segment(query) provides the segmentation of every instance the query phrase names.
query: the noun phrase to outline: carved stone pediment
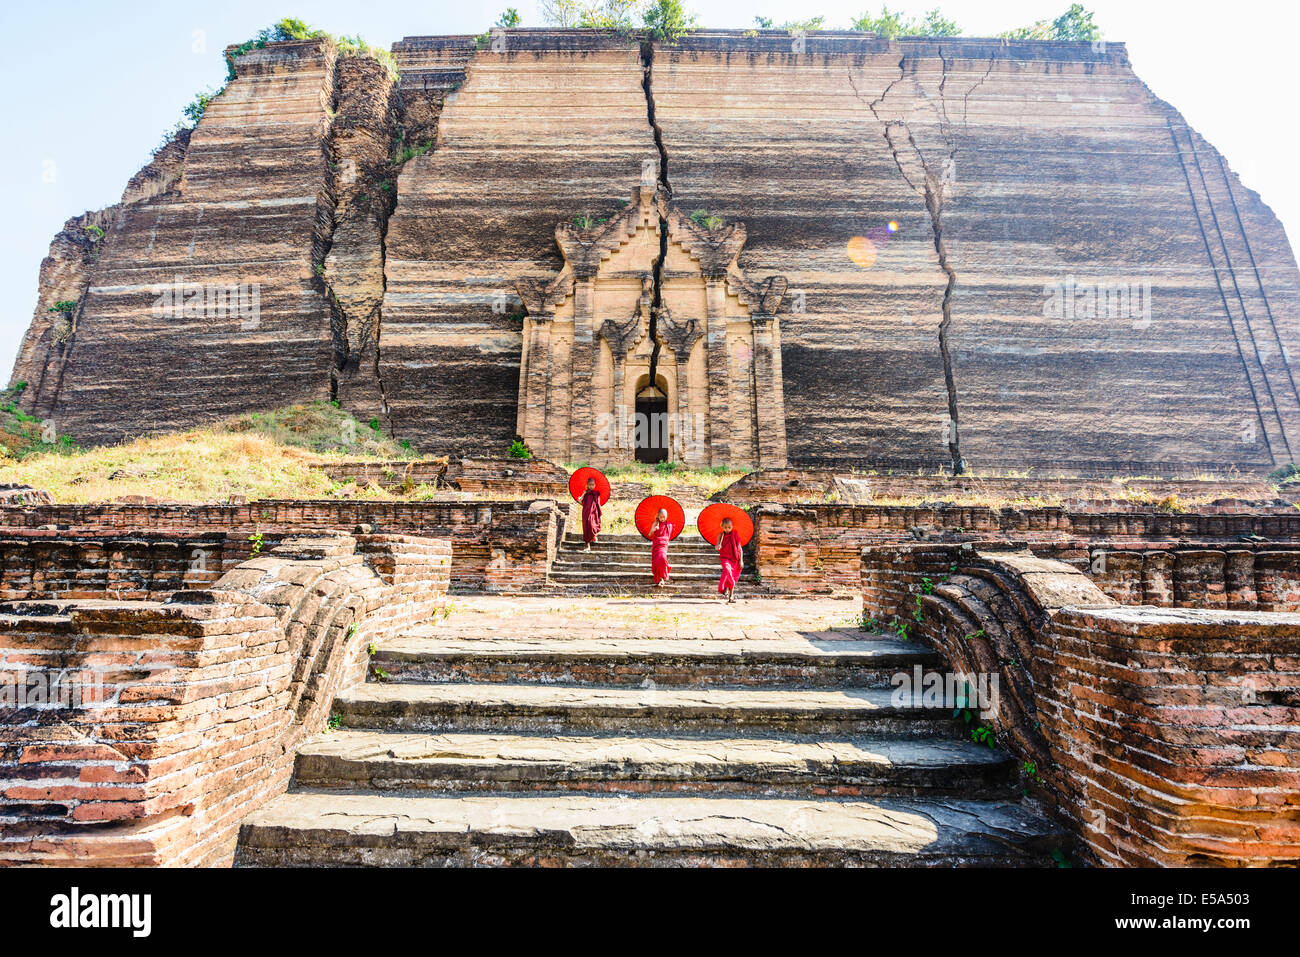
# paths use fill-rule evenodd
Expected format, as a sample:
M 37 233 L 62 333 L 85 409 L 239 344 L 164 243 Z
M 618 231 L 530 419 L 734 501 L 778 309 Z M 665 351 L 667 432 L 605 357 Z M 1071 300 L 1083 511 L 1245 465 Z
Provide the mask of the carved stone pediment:
M 674 318 L 670 310 L 666 307 L 660 309 L 657 314 L 656 331 L 658 339 L 670 348 L 679 356 L 689 356 L 696 342 L 704 335 L 705 329 L 703 320 L 692 318 L 679 320 Z
M 739 222 L 728 222 L 716 229 L 709 229 L 675 208 L 669 210 L 667 217 L 670 234 L 691 256 L 698 260 L 703 275 L 707 278 L 725 278 L 735 262 L 747 238 L 747 233 L 744 224 Z
M 573 272 L 567 264 L 554 278 L 523 278 L 516 281 L 515 287 L 523 302 L 528 315 L 535 320 L 544 320 L 553 316 L 555 310 L 568 296 L 572 291 Z
M 755 314 L 770 316 L 776 313 L 788 287 L 788 281 L 785 276 L 774 275 L 758 282 L 751 282 L 736 266 L 727 273 L 728 285 L 741 301 Z
M 609 342 L 612 353 L 617 356 L 623 356 L 631 352 L 644 336 L 643 318 L 640 309 L 622 322 L 607 318 L 599 328 L 599 335 Z
M 585 217 L 555 226 L 555 237 L 565 265 L 553 278 L 527 278 L 516 285 L 532 323 L 524 337 L 517 422 L 520 434 L 536 453 L 561 461 L 618 464 L 642 455 L 667 455 L 692 465 L 760 467 L 785 463 L 786 453 L 779 322 L 775 314 L 788 288 L 781 275 L 751 282 L 737 263 L 748 235 L 743 222 L 697 221 L 670 206 L 663 190 L 643 185 L 631 191 L 629 202 L 599 224 Z M 636 438 L 656 433 L 653 428 L 625 435 L 625 424 L 658 415 L 666 422 L 657 439 Z M 650 404 L 647 390 L 660 396 Z
M 604 222 L 585 226 L 575 222 L 562 223 L 556 226 L 555 236 L 558 247 L 577 278 L 591 278 L 598 273 L 601 262 L 634 236 L 642 221 L 642 205 L 650 203 L 660 206 L 665 205 L 660 191 L 651 192 L 638 186 L 632 192 L 630 200 L 621 211 Z

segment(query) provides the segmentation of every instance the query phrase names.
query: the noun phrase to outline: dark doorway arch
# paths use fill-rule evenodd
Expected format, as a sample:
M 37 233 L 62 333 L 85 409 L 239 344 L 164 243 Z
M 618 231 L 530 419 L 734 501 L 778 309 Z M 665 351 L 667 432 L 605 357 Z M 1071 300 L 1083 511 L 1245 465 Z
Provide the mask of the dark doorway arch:
M 668 422 L 668 400 L 663 381 L 659 379 L 655 386 L 648 385 L 638 390 L 635 402 L 635 458 L 638 462 L 655 463 L 668 460 L 669 427 Z

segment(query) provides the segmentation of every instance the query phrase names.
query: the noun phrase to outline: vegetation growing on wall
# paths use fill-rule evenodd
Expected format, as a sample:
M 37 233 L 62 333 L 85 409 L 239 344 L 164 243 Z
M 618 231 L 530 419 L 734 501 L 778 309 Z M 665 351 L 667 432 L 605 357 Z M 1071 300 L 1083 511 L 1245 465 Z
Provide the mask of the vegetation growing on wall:
M 262 30 L 254 37 L 232 48 L 225 55 L 228 74 L 220 87 L 200 92 L 183 108 L 181 120 L 170 130 L 165 133 L 158 150 L 172 142 L 180 131 L 195 128 L 211 102 L 223 92 L 230 82 L 236 78 L 236 59 L 254 49 L 261 49 L 274 42 L 328 38 L 335 46 L 339 57 L 364 56 L 374 59 L 386 67 L 391 77 L 396 81 L 398 73 L 394 59 L 387 49 L 372 46 L 359 36 L 335 35 L 309 25 L 299 18 L 286 17 L 269 27 Z
M 1093 42 L 1101 39 L 1101 32 L 1093 21 L 1094 14 L 1078 3 L 1074 3 L 1062 15 L 1053 20 L 1041 20 L 1027 27 L 1018 28 L 998 35 L 1002 38 L 1058 41 Z
M 657 0 L 644 13 L 643 18 L 644 24 L 651 38 L 668 43 L 674 43 L 685 34 L 698 26 L 696 16 L 686 12 L 680 0 Z
M 921 17 L 908 17 L 905 13 L 890 11 L 887 6 L 882 6 L 879 16 L 873 17 L 866 11 L 852 22 L 852 30 L 873 32 L 882 37 L 891 38 L 899 36 L 955 36 L 962 34 L 962 29 L 953 21 L 942 15 L 939 9 L 930 10 Z
M 610 30 L 651 40 L 673 43 L 698 26 L 696 16 L 686 11 L 681 0 L 540 0 L 543 19 L 549 25 L 564 28 L 588 28 Z
M 869 10 L 852 20 L 850 30 L 870 32 L 882 37 L 891 38 L 902 36 L 957 36 L 963 33 L 962 28 L 936 8 L 919 17 L 910 17 L 901 11 L 893 11 L 882 5 L 879 15 L 872 16 Z M 1057 18 L 1037 21 L 1033 24 L 998 34 L 999 38 L 1055 41 L 1094 42 L 1101 39 L 1101 31 L 1093 21 L 1094 14 L 1076 2 Z M 825 29 L 826 16 L 816 15 L 783 22 L 778 28 L 793 33 Z M 773 18 L 757 16 L 753 20 L 760 29 L 773 29 Z

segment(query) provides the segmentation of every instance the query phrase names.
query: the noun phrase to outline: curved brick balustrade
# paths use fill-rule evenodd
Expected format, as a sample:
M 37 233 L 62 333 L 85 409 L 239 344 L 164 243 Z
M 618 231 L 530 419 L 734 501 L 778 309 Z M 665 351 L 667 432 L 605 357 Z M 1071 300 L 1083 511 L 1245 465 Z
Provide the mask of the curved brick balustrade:
M 1120 865 L 1245 865 L 1300 861 L 1300 614 L 1118 605 L 1076 568 L 1033 555 L 1015 543 L 878 545 L 863 550 L 862 583 L 866 616 L 909 624 L 911 633 L 939 649 L 955 672 L 998 676 L 1000 693 L 994 719 L 1001 743 L 1020 758 L 1035 761 L 1042 776 L 1040 794 L 1075 831 L 1095 862 Z
M 1039 729 L 1032 672 L 1035 634 L 1043 630 L 1049 617 L 1066 604 L 1110 606 L 1117 604 L 1098 589 L 1085 575 L 1061 563 L 1034 557 L 1020 545 L 963 545 L 887 546 L 863 550 L 862 583 L 865 615 L 888 624 L 897 623 L 941 650 L 952 669 L 963 674 L 999 675 L 997 730 L 1014 741 L 1016 750 L 1040 762 L 1048 756 Z
M 244 816 L 287 787 L 295 746 L 324 725 L 329 705 L 340 687 L 364 673 L 367 646 L 429 618 L 445 599 L 451 558 L 449 542 L 400 536 L 359 535 L 293 539 L 236 567 L 208 589 L 176 592 L 168 601 L 13 602 L 0 604 L 0 667 L 10 699 L 0 703 L 0 822 L 0 863 L 229 864 L 237 828 Z M 83 701 L 18 700 L 13 683 L 20 675 L 31 688 L 57 676 L 91 684 Z

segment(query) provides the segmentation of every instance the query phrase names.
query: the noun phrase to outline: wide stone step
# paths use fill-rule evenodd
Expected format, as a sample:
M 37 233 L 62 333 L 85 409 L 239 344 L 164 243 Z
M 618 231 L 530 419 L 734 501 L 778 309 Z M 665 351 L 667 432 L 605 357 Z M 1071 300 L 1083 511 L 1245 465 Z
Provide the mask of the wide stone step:
M 653 584 L 653 577 L 649 565 L 640 569 L 623 571 L 611 570 L 552 568 L 549 580 L 559 583 L 600 583 Z M 673 566 L 669 582 L 713 583 L 715 588 L 720 578 L 718 570 L 704 570 L 694 571 L 682 569 Z
M 1051 852 L 1064 841 L 1052 824 L 1017 803 L 944 798 L 800 799 L 722 796 L 649 796 L 553 794 L 501 794 L 466 796 L 324 791 L 290 791 L 251 815 L 240 829 L 237 866 L 433 866 L 568 865 L 711 866 L 715 865 L 1052 866 Z
M 610 542 L 599 539 L 593 543 L 590 553 L 586 551 L 585 544 L 580 537 L 572 540 L 566 539 L 562 541 L 559 550 L 559 554 L 585 554 L 594 555 L 617 554 L 636 554 L 648 556 L 651 550 L 651 543 L 647 540 L 639 538 L 635 541 L 619 542 Z M 697 538 L 693 541 L 674 540 L 669 546 L 669 555 L 678 554 L 718 557 L 716 548 L 701 539 Z
M 650 577 L 612 576 L 605 577 L 591 576 L 585 577 L 573 576 L 548 580 L 548 590 L 568 594 L 582 594 L 616 596 L 658 597 L 663 600 L 666 596 L 717 596 L 717 577 L 688 577 L 676 578 L 660 585 L 655 585 Z M 738 593 L 742 597 L 749 595 L 746 584 L 753 588 L 755 583 L 742 581 Z
M 661 587 L 655 586 L 648 579 L 635 582 L 607 584 L 586 584 L 577 581 L 565 582 L 548 582 L 543 594 L 556 597 L 589 598 L 603 597 L 610 598 L 641 598 L 662 601 L 668 599 L 709 599 L 713 603 L 720 604 L 724 601 L 717 591 L 717 579 L 707 581 L 671 582 Z M 738 600 L 758 598 L 788 599 L 798 597 L 770 585 L 765 586 L 742 578 L 737 592 Z
M 591 637 L 513 637 L 460 639 L 418 635 L 392 639 L 376 650 L 370 661 L 393 681 L 516 682 L 610 685 L 640 685 L 647 681 L 672 686 L 749 685 L 887 687 L 893 674 L 920 666 L 927 670 L 940 664 L 940 655 L 921 645 L 889 638 L 848 638 L 831 631 L 823 637 L 776 639 L 714 639 Z
M 335 699 L 334 709 L 347 727 L 414 730 L 557 731 L 598 729 L 629 732 L 655 730 L 769 729 L 802 733 L 874 733 L 939 734 L 952 732 L 951 708 L 892 703 L 892 688 L 803 689 L 743 688 L 609 687 L 563 685 L 457 683 L 433 684 L 370 682 L 347 689 Z
M 556 551 L 555 564 L 583 564 L 602 565 L 609 564 L 634 565 L 648 569 L 652 557 L 649 548 L 638 550 L 601 550 L 593 549 L 590 553 L 580 549 Z M 706 566 L 716 571 L 720 566 L 719 554 L 711 550 L 707 552 L 685 552 L 669 550 L 669 563 L 675 566 L 679 564 L 698 566 Z
M 728 792 L 794 796 L 944 793 L 972 797 L 1011 797 L 1015 765 L 1008 755 L 968 742 L 917 738 L 699 735 L 631 736 L 598 733 L 558 736 L 456 732 L 437 734 L 339 730 L 318 736 L 298 751 L 294 781 L 298 787 L 390 790 L 495 791 L 571 790 L 625 792 Z
M 583 577 L 609 577 L 618 576 L 632 578 L 652 578 L 651 564 L 647 561 L 643 563 L 553 563 L 550 574 L 552 578 Z M 716 582 L 720 577 L 720 569 L 715 565 L 690 565 L 682 563 L 671 562 L 671 578 L 690 579 L 710 579 Z
M 634 555 L 600 555 L 583 551 L 560 551 L 550 567 L 593 568 L 627 568 L 631 571 L 647 571 L 650 567 L 650 553 Z M 722 566 L 719 562 L 718 555 L 676 555 L 668 554 L 668 563 L 674 568 L 696 568 L 716 575 Z
M 635 545 L 649 548 L 650 541 L 637 533 L 615 533 L 601 532 L 597 538 L 596 545 L 622 546 Z M 676 538 L 672 540 L 672 545 L 690 545 L 709 548 L 713 547 L 692 528 L 688 527 Z M 569 543 L 584 544 L 581 533 L 577 531 L 566 531 L 563 541 Z

